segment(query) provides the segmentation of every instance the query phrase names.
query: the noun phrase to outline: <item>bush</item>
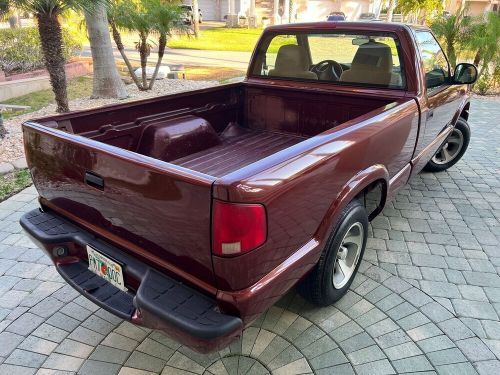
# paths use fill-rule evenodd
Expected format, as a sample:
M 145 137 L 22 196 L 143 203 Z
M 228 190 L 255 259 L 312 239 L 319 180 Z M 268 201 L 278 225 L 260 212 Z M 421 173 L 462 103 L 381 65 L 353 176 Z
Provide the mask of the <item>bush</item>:
M 25 27 L 27 28 L 5 29 L 0 29 L 0 69 L 7 73 L 24 72 L 33 70 L 44 67 L 43 55 L 38 31 L 36 27 Z M 78 33 L 63 26 L 64 54 L 66 59 L 80 52 L 83 46 L 84 38 Z
M 480 95 L 486 95 L 486 94 L 491 87 L 493 83 L 491 78 L 489 74 L 488 73 L 484 73 L 476 82 L 474 85 L 473 90 L 476 93 Z

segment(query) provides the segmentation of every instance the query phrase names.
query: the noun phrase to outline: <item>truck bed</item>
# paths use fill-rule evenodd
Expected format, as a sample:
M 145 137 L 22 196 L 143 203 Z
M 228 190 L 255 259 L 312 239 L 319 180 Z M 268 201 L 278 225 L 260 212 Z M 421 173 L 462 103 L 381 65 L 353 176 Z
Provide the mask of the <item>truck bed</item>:
M 309 90 L 305 101 L 304 90 L 252 87 L 239 83 L 196 91 L 66 114 L 30 121 L 23 125 L 27 161 L 43 207 L 73 221 L 79 226 L 129 253 L 166 274 L 177 277 L 213 296 L 219 286 L 214 272 L 211 247 L 211 209 L 217 180 L 244 170 L 251 164 L 257 171 L 259 162 L 278 153 L 290 161 L 299 151 L 285 151 L 368 113 L 382 113 L 393 108 L 395 100 L 390 97 L 351 95 L 318 90 Z M 268 162 L 262 162 L 262 167 L 269 167 Z M 247 285 L 238 285 L 239 290 Z
M 236 135 L 226 136 L 227 131 L 222 134 L 222 143 L 218 145 L 202 151 L 172 161 L 172 163 L 195 171 L 217 177 L 223 176 L 266 157 L 300 142 L 307 138 L 293 135 L 260 130 L 240 128 L 234 125 L 230 125 L 237 131 Z

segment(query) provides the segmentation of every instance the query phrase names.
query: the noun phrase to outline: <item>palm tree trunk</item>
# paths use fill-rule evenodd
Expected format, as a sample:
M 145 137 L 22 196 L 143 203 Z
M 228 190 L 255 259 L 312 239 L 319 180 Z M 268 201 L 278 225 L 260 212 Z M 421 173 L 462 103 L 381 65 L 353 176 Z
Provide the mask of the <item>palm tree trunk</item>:
M 481 60 L 481 55 L 479 50 L 478 50 L 475 56 L 473 63 L 476 67 L 478 66 Z
M 52 89 L 54 93 L 57 106 L 57 112 L 69 112 L 66 83 L 66 76 L 64 68 L 65 62 L 63 51 L 63 43 L 61 27 L 56 15 L 51 14 L 37 13 L 36 16 L 43 54 L 46 68 L 49 74 Z
M 147 65 L 147 58 L 149 53 L 148 52 L 149 49 L 147 43 L 147 34 L 143 32 L 140 32 L 140 45 L 139 50 L 141 67 L 142 77 L 142 86 L 144 90 L 147 90 L 148 85 L 147 84 L 147 71 L 146 73 Z
M 391 22 L 393 17 L 393 13 L 396 6 L 396 1 L 394 0 L 389 0 L 389 2 L 387 10 L 387 22 Z
M 196 38 L 200 37 L 199 36 L 199 7 L 198 0 L 192 0 L 193 21 L 193 30 Z
M 448 40 L 447 43 L 447 55 L 450 63 L 453 69 L 456 67 L 456 55 L 455 48 L 453 44 L 453 40 Z
M 138 88 L 138 89 L 142 90 L 143 89 L 141 84 L 138 79 L 132 66 L 128 58 L 125 53 L 123 43 L 121 39 L 121 36 L 116 26 L 113 22 L 110 22 L 110 27 L 111 25 L 113 39 L 124 61 L 131 76 L 131 77 Z
M 166 34 L 162 33 L 160 36 L 159 41 L 158 58 L 153 75 L 150 81 L 148 89 L 150 90 L 152 89 L 158 73 L 159 69 L 160 68 L 166 45 L 167 41 Z
M 89 38 L 93 62 L 93 89 L 92 98 L 117 98 L 122 99 L 127 97 L 125 86 L 120 77 L 117 70 L 108 27 L 108 22 L 106 9 L 104 3 L 98 3 L 94 8 L 92 13 L 85 12 L 85 17 Z

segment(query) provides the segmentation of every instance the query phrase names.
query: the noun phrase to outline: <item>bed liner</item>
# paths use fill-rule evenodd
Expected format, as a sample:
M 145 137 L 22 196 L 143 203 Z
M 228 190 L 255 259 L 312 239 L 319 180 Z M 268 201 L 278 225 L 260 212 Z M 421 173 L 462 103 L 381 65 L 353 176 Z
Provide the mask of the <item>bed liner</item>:
M 273 154 L 300 142 L 308 138 L 295 135 L 264 130 L 244 128 L 234 123 L 230 123 L 220 136 L 222 142 L 220 144 L 190 155 L 172 161 L 172 163 L 189 169 L 216 177 L 221 177 Z

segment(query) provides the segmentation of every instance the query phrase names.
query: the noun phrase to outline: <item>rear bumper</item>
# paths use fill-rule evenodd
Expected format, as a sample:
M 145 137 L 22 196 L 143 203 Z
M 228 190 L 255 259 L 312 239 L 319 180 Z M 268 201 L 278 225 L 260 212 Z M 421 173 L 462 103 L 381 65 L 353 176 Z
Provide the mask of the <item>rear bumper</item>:
M 86 231 L 67 221 L 53 212 L 43 212 L 37 209 L 25 214 L 20 221 L 22 227 L 37 245 L 49 255 L 62 277 L 76 290 L 99 306 L 124 319 L 136 324 L 163 331 L 180 342 L 200 352 L 209 352 L 223 348 L 240 335 L 243 328 L 242 320 L 238 317 L 221 313 L 215 300 L 161 273 L 113 246 L 102 241 Z M 123 265 L 124 276 L 129 292 L 124 292 L 88 270 L 86 255 L 86 245 L 90 245 L 106 256 Z M 60 250 L 60 255 L 53 249 L 62 247 L 65 251 Z

